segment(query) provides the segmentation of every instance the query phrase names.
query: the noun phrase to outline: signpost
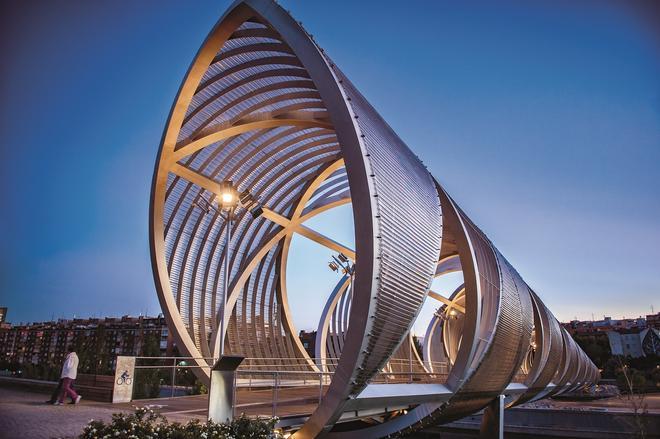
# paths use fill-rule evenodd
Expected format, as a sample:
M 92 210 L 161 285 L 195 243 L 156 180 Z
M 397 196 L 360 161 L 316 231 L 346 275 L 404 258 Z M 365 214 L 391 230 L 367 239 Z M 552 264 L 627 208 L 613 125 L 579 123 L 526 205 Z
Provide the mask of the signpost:
M 130 402 L 132 399 L 135 365 L 136 357 L 128 356 L 118 356 L 116 364 L 114 382 L 112 403 Z

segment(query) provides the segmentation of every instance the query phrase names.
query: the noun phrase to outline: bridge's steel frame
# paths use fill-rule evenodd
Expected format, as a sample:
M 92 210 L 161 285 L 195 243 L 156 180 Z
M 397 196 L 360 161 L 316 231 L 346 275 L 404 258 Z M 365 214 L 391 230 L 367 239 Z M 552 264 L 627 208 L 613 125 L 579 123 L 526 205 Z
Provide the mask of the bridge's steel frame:
M 434 277 L 460 269 L 464 275 L 459 302 L 446 299 L 442 309 L 462 309 L 462 341 L 456 351 L 446 384 L 453 394 L 447 403 L 423 403 L 405 414 L 365 430 L 331 435 L 372 437 L 406 433 L 430 424 L 457 419 L 484 408 L 505 389 L 525 361 L 527 391 L 508 402 L 511 406 L 598 381 L 598 370 L 509 263 L 473 223 L 297 21 L 276 4 L 266 0 L 245 0 L 234 3 L 212 30 L 193 61 L 172 107 L 155 168 L 150 205 L 150 244 L 155 281 L 161 305 L 178 347 L 203 367 L 209 363 L 201 357 L 218 357 L 220 342 L 230 352 L 264 360 L 298 358 L 300 371 L 322 370 L 304 351 L 290 316 L 286 287 L 287 257 L 293 233 L 299 233 L 357 261 L 350 289 L 342 282 L 323 318 L 346 331 L 333 352 L 340 357 L 324 399 L 295 436 L 311 437 L 330 432 L 348 401 L 358 396 L 408 339 L 409 331 L 426 298 Z M 264 206 L 264 214 L 257 218 L 241 210 L 233 225 L 227 308 L 221 302 L 226 224 L 217 214 L 206 214 L 196 207 L 201 196 L 211 200 L 219 194 L 222 180 L 231 180 L 241 190 L 249 190 Z M 352 207 L 356 241 L 355 252 L 306 227 L 303 222 L 327 210 L 350 202 Z M 442 357 L 443 322 L 434 317 L 427 335 L 424 358 Z M 221 315 L 225 316 L 227 340 L 219 340 Z M 418 367 L 431 371 L 417 356 Z

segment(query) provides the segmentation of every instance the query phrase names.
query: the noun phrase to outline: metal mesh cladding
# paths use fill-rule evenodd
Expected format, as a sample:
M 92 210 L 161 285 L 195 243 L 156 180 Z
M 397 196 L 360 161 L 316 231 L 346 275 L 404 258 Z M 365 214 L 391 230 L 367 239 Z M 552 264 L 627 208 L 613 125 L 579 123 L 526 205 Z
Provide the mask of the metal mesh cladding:
M 355 434 L 384 435 L 412 430 L 429 423 L 459 418 L 484 407 L 511 382 L 529 348 L 534 315 L 531 290 L 509 263 L 460 209 L 448 206 L 457 236 L 442 241 L 443 218 L 437 186 L 421 162 L 301 27 L 276 4 L 265 0 L 237 2 L 212 32 L 194 62 L 172 110 L 154 177 L 151 232 L 152 258 L 159 297 L 178 344 L 193 357 L 217 355 L 219 326 L 223 315 L 228 319 L 227 352 L 262 359 L 301 359 L 299 370 L 318 369 L 303 349 L 288 312 L 286 293 L 286 259 L 291 231 L 286 224 L 294 216 L 311 216 L 349 201 L 353 192 L 356 229 L 362 232 L 355 242 L 374 257 L 356 261 L 356 285 L 327 316 L 333 337 L 327 340 L 331 357 L 346 351 L 326 395 L 299 435 L 312 436 L 329 429 L 340 418 L 345 400 L 358 394 L 391 358 L 403 358 L 410 345 L 402 344 L 420 310 L 436 271 L 442 245 L 447 256 L 460 254 L 465 284 L 465 322 L 451 337 L 462 338 L 456 363 L 446 384 L 454 391 L 447 406 L 437 403 L 423 404 L 403 415 Z M 598 378 L 598 370 L 534 294 L 542 344 L 526 382 L 531 388 L 520 400 L 563 391 Z M 228 273 L 224 272 L 226 221 L 216 213 L 200 209 L 200 200 L 213 201 L 223 180 L 231 180 L 240 191 L 249 191 L 273 216 L 254 218 L 245 210 L 239 210 L 232 228 Z M 227 311 L 222 308 L 223 278 L 229 276 Z M 359 342 L 335 336 L 355 327 Z M 437 318 L 430 332 L 441 335 Z M 552 380 L 557 386 L 553 391 L 544 387 Z
M 533 399 L 542 393 L 551 382 L 560 364 L 563 347 L 563 342 L 558 322 L 535 293 L 530 290 L 535 313 L 538 317 L 538 322 L 535 320 L 537 335 L 536 351 L 532 368 L 524 384 L 530 388 L 527 392 L 516 399 L 513 405 L 518 405 Z
M 471 365 L 472 373 L 467 375 L 465 383 L 460 386 L 447 409 L 443 411 L 441 418 L 452 419 L 461 417 L 480 409 L 507 386 L 519 368 L 529 344 L 533 322 L 531 298 L 527 287 L 518 274 L 500 253 L 492 245 L 482 232 L 475 227 L 463 212 L 461 214 L 474 249 L 480 279 L 483 305 L 479 341 L 479 347 Z M 482 395 L 478 399 L 475 395 Z
M 441 237 L 441 215 L 438 195 L 431 177 L 421 162 L 341 72 L 334 68 L 351 104 L 367 152 L 370 165 L 377 210 L 375 217 L 377 221 L 374 231 L 377 244 L 376 258 L 380 267 L 378 274 L 376 304 L 372 326 L 368 335 L 368 354 L 360 366 L 360 372 L 355 381 L 355 390 L 362 388 L 368 379 L 381 369 L 409 331 L 430 287 L 439 257 Z
M 164 213 L 166 257 L 172 292 L 190 336 L 202 355 L 209 356 L 213 350 L 211 340 L 219 325 L 221 309 L 220 296 L 224 271 L 225 221 L 217 215 L 209 214 L 194 206 L 201 196 L 211 201 L 216 196 L 209 189 L 186 179 L 185 171 L 191 171 L 208 182 L 230 180 L 241 190 L 248 190 L 266 206 L 283 215 L 289 214 L 302 192 L 324 167 L 339 158 L 339 147 L 335 134 L 327 122 L 322 126 L 298 126 L 285 124 L 263 128 L 259 126 L 213 142 L 182 157 L 168 177 Z M 235 31 L 218 52 L 204 74 L 187 110 L 178 138 L 176 151 L 180 151 L 214 133 L 251 122 L 276 118 L 323 120 L 325 108 L 309 76 L 289 47 L 279 39 L 278 33 L 265 24 L 246 21 Z M 298 357 L 302 354 L 290 337 L 295 337 L 283 321 L 276 266 L 280 247 L 270 241 L 281 227 L 262 219 L 255 220 L 243 210 L 234 222 L 230 254 L 230 286 L 234 284 L 239 274 L 255 257 L 255 250 L 270 245 L 266 254 L 258 260 L 246 284 L 232 295 L 237 306 L 229 324 L 227 345 L 230 351 L 252 357 Z M 321 196 L 316 198 L 318 208 L 327 197 Z

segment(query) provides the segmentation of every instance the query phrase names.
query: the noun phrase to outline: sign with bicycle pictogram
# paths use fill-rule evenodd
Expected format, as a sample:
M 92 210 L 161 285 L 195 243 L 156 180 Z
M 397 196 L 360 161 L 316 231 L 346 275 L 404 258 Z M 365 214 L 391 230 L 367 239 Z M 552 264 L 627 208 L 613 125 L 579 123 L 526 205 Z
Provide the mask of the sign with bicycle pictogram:
M 132 383 L 132 378 L 128 371 L 129 370 L 125 370 L 117 380 L 116 383 L 118 385 L 131 385 Z
M 112 403 L 126 402 L 130 402 L 132 399 L 135 364 L 135 357 L 122 356 L 118 356 L 115 369 L 115 377 Z

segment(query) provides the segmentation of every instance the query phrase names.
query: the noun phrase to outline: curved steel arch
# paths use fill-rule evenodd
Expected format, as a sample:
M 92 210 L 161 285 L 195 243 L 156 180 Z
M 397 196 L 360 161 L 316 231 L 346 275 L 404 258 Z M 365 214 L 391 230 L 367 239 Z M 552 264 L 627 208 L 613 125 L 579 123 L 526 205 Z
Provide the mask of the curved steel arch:
M 331 347 L 339 359 L 326 395 L 295 437 L 311 437 L 330 432 L 352 400 L 357 399 L 375 376 L 410 343 L 409 331 L 427 296 L 443 303 L 429 327 L 424 353 L 426 359 L 451 357 L 451 365 L 445 385 L 452 393 L 446 403 L 424 403 L 388 421 L 359 431 L 331 434 L 341 436 L 404 434 L 429 424 L 456 419 L 484 408 L 520 375 L 527 390 L 509 401 L 510 406 L 583 386 L 600 378 L 597 369 L 503 256 L 434 179 L 419 160 L 290 14 L 269 0 L 244 0 L 235 2 L 214 27 L 192 63 L 171 110 L 156 163 L 150 202 L 150 247 L 156 287 L 163 310 L 178 347 L 200 366 L 209 366 L 201 357 L 217 356 L 221 343 L 232 353 L 258 358 L 299 358 L 299 370 L 323 369 L 304 351 L 291 318 L 286 289 L 287 260 L 292 234 L 298 233 L 336 251 L 342 251 L 355 261 L 355 273 L 347 296 L 348 280 L 343 279 L 328 301 L 319 329 L 319 347 L 325 349 L 329 322 L 346 334 Z M 265 213 L 257 218 L 240 211 L 233 227 L 227 274 L 224 270 L 226 225 L 220 215 L 208 215 L 195 207 L 201 197 L 213 201 L 225 179 L 258 197 Z M 352 208 L 357 248 L 349 249 L 305 226 L 303 222 L 324 211 L 350 202 Z M 465 284 L 449 299 L 429 290 L 435 276 L 461 270 Z M 451 311 L 460 311 L 460 325 L 449 324 L 442 316 Z M 222 277 L 228 275 L 227 308 L 222 310 Z M 433 374 L 433 367 L 416 356 L 416 366 Z

